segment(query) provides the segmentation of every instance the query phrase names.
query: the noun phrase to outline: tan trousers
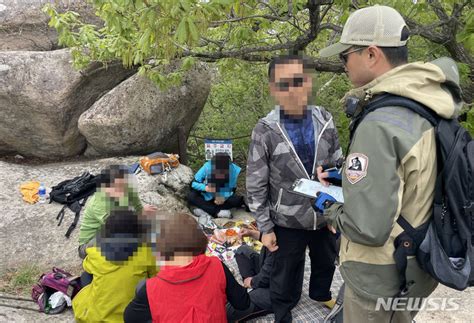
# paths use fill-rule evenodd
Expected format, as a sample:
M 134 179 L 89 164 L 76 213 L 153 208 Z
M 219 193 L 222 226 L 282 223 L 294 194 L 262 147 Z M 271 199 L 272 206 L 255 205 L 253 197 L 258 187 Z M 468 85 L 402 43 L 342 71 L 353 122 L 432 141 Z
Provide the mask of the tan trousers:
M 343 316 L 344 323 L 411 323 L 418 311 L 387 311 L 381 308 L 377 311 L 375 310 L 376 306 L 376 301 L 363 298 L 358 295 L 346 284 L 345 288 Z

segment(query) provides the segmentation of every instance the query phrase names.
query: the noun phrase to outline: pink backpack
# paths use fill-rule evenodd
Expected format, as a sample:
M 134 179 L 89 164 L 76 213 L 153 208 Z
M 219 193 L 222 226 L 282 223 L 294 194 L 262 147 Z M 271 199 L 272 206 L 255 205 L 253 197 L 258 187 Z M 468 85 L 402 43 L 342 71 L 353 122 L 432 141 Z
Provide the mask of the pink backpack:
M 34 285 L 32 289 L 32 298 L 39 306 L 39 311 L 48 314 L 58 314 L 65 310 L 67 306 L 66 302 L 56 308 L 52 309 L 48 301 L 51 295 L 58 291 L 62 292 L 72 299 L 77 294 L 81 288 L 80 283 L 80 278 L 77 276 L 73 276 L 69 273 L 57 267 L 53 267 L 52 272 L 42 274 L 37 284 Z

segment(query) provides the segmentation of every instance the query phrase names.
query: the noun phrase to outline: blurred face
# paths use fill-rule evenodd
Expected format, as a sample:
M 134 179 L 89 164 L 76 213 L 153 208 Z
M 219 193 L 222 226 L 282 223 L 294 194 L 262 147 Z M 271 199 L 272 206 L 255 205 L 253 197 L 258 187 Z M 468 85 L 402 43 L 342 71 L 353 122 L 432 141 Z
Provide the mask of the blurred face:
M 115 180 L 110 186 L 102 187 L 102 190 L 105 191 L 108 196 L 114 198 L 118 199 L 124 197 L 126 193 L 127 187 L 128 182 L 126 178 L 116 178 Z
M 219 179 L 226 179 L 229 173 L 229 170 L 227 169 L 215 169 L 214 172 L 214 178 Z
M 276 65 L 274 71 L 274 79 L 270 81 L 270 92 L 272 96 L 287 114 L 298 115 L 303 114 L 305 106 L 308 104 L 312 89 L 312 74 L 305 73 L 302 62 L 296 61 Z
M 211 162 L 212 175 L 212 179 L 215 180 L 219 180 L 223 181 L 228 179 L 229 175 L 230 160 L 229 160 L 228 156 L 224 156 L 216 155 Z

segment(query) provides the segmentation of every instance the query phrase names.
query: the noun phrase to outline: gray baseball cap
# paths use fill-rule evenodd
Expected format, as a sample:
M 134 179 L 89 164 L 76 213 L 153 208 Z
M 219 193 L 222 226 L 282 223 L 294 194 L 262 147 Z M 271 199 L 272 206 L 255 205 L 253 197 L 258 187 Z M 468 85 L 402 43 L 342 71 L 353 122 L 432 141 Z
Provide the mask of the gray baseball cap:
M 330 57 L 341 53 L 353 46 L 367 46 L 374 45 L 380 47 L 399 47 L 405 45 L 408 39 L 401 40 L 402 31 L 406 24 L 400 13 L 391 7 L 375 5 L 373 6 L 357 10 L 350 15 L 344 26 L 340 41 L 321 50 L 318 54 L 322 57 Z

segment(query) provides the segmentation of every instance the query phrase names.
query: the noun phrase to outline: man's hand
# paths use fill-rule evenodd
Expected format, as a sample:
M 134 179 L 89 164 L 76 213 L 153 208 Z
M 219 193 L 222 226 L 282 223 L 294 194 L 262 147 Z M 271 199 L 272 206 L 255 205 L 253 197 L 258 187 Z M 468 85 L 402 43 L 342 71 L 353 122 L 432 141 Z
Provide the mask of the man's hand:
M 339 168 L 333 168 L 329 170 L 324 171 L 322 166 L 318 166 L 316 170 L 318 179 L 322 185 L 326 186 L 330 186 L 330 182 L 325 179 L 334 179 L 340 181 L 342 181 L 341 169 Z
M 322 166 L 318 166 L 316 169 L 317 175 L 317 179 L 318 177 L 319 182 L 325 186 L 329 186 L 330 183 L 329 182 L 325 180 L 329 175 L 328 173 L 323 171 L 323 167 Z
M 248 277 L 243 280 L 244 287 L 249 288 L 251 288 L 251 285 L 252 277 Z
M 274 232 L 270 232 L 272 233 L 263 234 L 262 239 L 262 244 L 271 252 L 278 250 L 278 248 L 276 236 Z
M 334 234 L 336 234 L 336 230 L 332 225 L 328 224 L 327 223 L 327 227 L 330 232 Z
M 241 239 L 244 237 L 251 237 L 256 240 L 258 240 L 260 236 L 260 232 L 256 230 L 246 229 L 248 228 L 242 228 L 239 232 L 238 234 L 240 239 Z
M 320 192 L 317 193 L 317 197 L 316 199 L 312 205 L 313 209 L 321 213 L 323 213 L 325 209 L 335 202 L 336 202 L 336 199 L 332 196 L 326 193 Z
M 217 205 L 221 205 L 224 204 L 225 200 L 225 199 L 221 197 L 217 197 L 214 199 L 214 203 Z
M 205 190 L 206 192 L 215 193 L 216 191 L 215 187 L 210 185 L 206 185 Z
M 149 217 L 155 216 L 157 211 L 157 207 L 153 205 L 147 204 L 146 203 L 143 207 L 143 211 L 142 212 L 144 216 Z

